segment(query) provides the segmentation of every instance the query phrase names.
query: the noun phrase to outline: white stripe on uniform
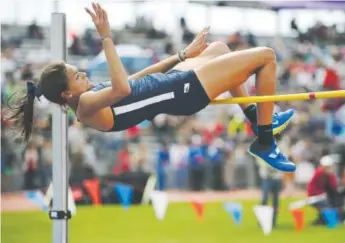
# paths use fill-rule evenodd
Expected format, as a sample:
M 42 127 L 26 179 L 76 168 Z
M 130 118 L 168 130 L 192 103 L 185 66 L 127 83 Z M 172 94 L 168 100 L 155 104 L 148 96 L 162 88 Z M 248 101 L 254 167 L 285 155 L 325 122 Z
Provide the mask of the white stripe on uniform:
M 143 100 L 129 104 L 113 108 L 115 115 L 118 115 L 130 112 L 136 110 L 140 109 L 149 105 L 158 103 L 164 101 L 174 99 L 174 92 L 171 92 L 167 93 L 159 95 Z

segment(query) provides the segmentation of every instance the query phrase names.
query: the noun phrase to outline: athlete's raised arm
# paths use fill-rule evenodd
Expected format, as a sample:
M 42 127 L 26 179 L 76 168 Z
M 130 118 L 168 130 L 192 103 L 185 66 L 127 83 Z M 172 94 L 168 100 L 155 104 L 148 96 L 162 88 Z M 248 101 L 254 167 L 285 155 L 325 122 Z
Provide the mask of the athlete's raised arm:
M 92 3 L 93 12 L 89 8 L 85 8 L 86 12 L 90 15 L 102 40 L 104 50 L 108 65 L 109 65 L 109 70 L 112 86 L 108 88 L 101 90 L 97 92 L 87 92 L 83 94 L 80 98 L 78 110 L 79 115 L 91 115 L 99 110 L 117 102 L 125 97 L 130 94 L 131 90 L 128 81 L 128 77 L 126 71 L 121 62 L 120 58 L 117 53 L 112 39 L 108 18 L 106 11 L 97 3 Z
M 208 45 L 206 41 L 207 35 L 208 37 L 210 27 L 205 27 L 194 39 L 184 50 L 179 53 L 169 57 L 161 61 L 142 70 L 130 76 L 129 77 L 130 80 L 133 80 L 141 78 L 149 74 L 161 72 L 163 73 L 168 71 L 181 61 L 185 60 L 184 59 L 196 57 L 206 49 Z

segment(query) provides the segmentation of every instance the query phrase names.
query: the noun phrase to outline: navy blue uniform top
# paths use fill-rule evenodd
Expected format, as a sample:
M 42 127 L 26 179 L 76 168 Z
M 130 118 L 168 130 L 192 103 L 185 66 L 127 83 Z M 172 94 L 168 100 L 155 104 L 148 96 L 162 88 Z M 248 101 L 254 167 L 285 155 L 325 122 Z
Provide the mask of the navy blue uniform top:
M 193 71 L 180 71 L 174 70 L 167 73 L 158 73 L 147 75 L 142 78 L 135 80 L 129 80 L 131 91 L 129 95 L 118 102 L 110 106 L 114 117 L 114 127 L 109 131 L 122 131 L 140 123 L 145 120 L 151 120 L 157 115 L 162 113 L 181 116 L 192 115 L 204 108 L 210 103 L 209 99 L 197 77 Z M 91 91 L 97 91 L 107 87 L 111 86 L 111 81 L 98 84 L 93 87 Z

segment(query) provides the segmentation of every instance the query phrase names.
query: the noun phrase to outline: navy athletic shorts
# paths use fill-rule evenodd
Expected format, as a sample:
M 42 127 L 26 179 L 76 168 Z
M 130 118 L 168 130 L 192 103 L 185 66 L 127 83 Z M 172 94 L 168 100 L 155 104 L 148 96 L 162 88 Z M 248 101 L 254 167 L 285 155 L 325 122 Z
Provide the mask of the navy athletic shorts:
M 165 114 L 180 116 L 188 116 L 196 113 L 205 108 L 210 102 L 210 100 L 193 70 L 185 71 L 172 70 L 166 73 L 158 73 L 147 75 L 140 79 L 130 81 L 131 94 L 119 102 L 111 106 L 114 113 L 115 124 L 112 131 L 118 131 L 126 129 L 140 123 L 145 120 L 152 120 L 156 115 L 164 113 Z

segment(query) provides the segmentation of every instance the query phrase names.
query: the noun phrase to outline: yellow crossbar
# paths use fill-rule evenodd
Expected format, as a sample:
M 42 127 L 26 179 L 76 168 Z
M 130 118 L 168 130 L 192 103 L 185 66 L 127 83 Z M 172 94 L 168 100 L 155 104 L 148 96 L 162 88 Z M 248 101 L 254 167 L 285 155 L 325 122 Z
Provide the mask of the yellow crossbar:
M 345 90 L 339 90 L 335 91 L 331 91 L 317 92 L 308 93 L 288 94 L 279 95 L 265 96 L 257 96 L 245 97 L 227 98 L 215 99 L 210 103 L 216 105 L 221 104 L 228 104 L 251 103 L 260 103 L 267 102 L 290 101 L 304 100 L 323 99 L 332 99 L 336 98 L 345 97 Z

